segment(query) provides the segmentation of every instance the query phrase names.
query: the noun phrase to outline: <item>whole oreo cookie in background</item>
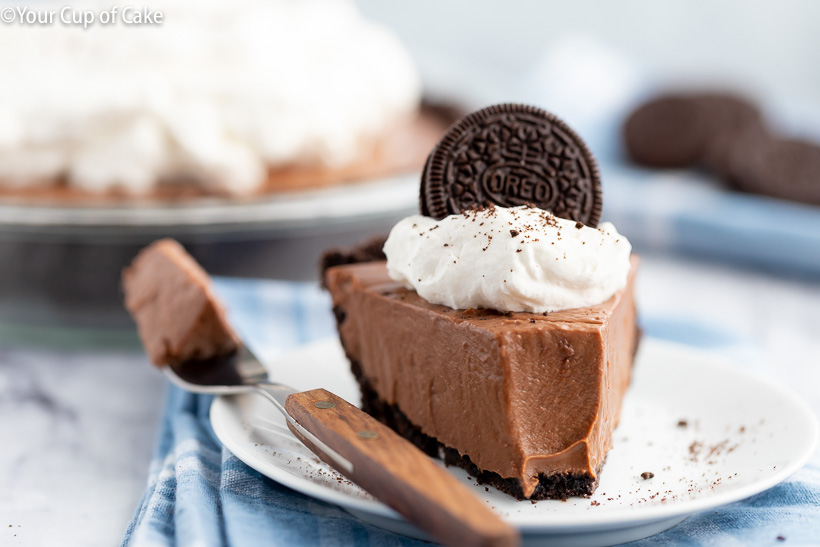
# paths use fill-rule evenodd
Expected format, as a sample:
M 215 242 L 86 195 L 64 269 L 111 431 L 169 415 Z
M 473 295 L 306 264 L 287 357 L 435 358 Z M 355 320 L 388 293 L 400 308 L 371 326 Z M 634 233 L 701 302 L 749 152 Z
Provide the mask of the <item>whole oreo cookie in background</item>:
M 623 135 L 628 154 L 635 163 L 651 167 L 662 168 L 703 167 L 721 177 L 729 186 L 741 191 L 800 202 L 820 205 L 820 146 L 816 143 L 778 136 L 770 130 L 757 107 L 749 101 L 734 93 L 706 93 L 670 94 L 657 97 L 645 103 L 632 112 L 624 124 Z
M 768 131 L 748 131 L 740 136 L 732 147 L 728 165 L 728 179 L 733 186 L 742 191 L 811 204 L 820 205 L 820 145 L 803 140 L 779 138 Z
M 727 167 L 727 157 L 730 151 L 732 141 L 750 128 L 765 128 L 761 113 L 757 106 L 746 99 L 737 95 L 714 93 L 705 93 L 694 98 L 706 119 L 707 129 L 700 164 L 708 169 L 723 173 Z
M 758 163 L 756 158 L 765 152 L 770 146 L 775 137 L 763 123 L 748 126 L 743 130 L 727 138 L 720 153 L 720 158 L 716 153 L 715 160 L 710 165 L 714 173 L 720 176 L 723 182 L 733 189 L 753 193 L 758 193 L 748 181 L 752 180 L 750 173 Z
M 429 156 L 422 174 L 420 200 L 422 214 L 438 219 L 469 209 L 493 204 L 506 207 L 531 204 L 561 217 L 597 227 L 602 207 L 601 182 L 597 164 L 583 140 L 560 119 L 539 108 L 518 104 L 502 104 L 485 108 L 468 115 L 451 127 Z
M 700 93 L 666 95 L 660 96 L 638 107 L 627 119 L 624 125 L 624 138 L 627 151 L 633 162 L 646 166 L 660 168 L 679 168 L 702 164 L 710 168 L 721 169 L 725 168 L 725 160 L 731 138 L 748 125 L 760 123 L 761 116 L 757 107 L 741 96 L 728 93 L 706 92 Z
M 696 103 L 685 97 L 668 95 L 654 99 L 640 106 L 627 118 L 623 131 L 626 149 L 633 162 L 650 167 L 667 168 L 685 167 L 692 165 L 700 158 L 703 148 L 703 137 L 706 131 L 706 123 L 701 111 Z

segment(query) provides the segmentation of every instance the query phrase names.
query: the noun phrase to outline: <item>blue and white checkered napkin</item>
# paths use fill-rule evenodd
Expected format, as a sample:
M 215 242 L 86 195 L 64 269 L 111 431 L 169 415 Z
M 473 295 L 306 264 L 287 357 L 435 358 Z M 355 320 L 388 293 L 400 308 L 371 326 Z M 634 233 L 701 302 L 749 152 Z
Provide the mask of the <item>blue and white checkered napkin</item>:
M 212 397 L 188 394 L 170 385 L 146 491 L 122 541 L 123 546 L 163 545 L 230 546 L 370 545 L 405 546 L 424 544 L 360 522 L 340 508 L 310 498 L 268 479 L 244 464 L 223 447 L 212 432 L 208 415 Z M 820 540 L 820 463 L 816 456 L 808 466 L 785 482 L 753 498 L 690 518 L 673 529 L 634 545 L 773 545 L 780 534 L 788 539 L 788 545 L 817 545 Z M 263 359 L 270 359 L 285 350 L 335 333 L 329 300 L 316 286 L 300 283 L 219 279 L 216 288 L 229 307 L 231 319 Z M 646 325 L 648 334 L 691 333 L 698 329 L 670 328 L 660 321 L 656 330 L 651 320 Z M 714 336 L 704 338 L 713 349 L 716 343 Z M 702 337 L 682 340 L 691 344 Z

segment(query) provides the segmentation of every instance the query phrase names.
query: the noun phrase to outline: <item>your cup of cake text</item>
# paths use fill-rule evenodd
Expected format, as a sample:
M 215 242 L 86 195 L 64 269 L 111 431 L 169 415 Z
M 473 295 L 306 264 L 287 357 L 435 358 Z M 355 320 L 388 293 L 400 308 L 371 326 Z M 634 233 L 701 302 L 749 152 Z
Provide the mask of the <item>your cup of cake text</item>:
M 119 24 L 131 26 L 158 26 L 163 24 L 164 12 L 143 6 L 113 6 L 106 9 L 95 10 L 74 8 L 70 6 L 65 6 L 60 9 L 39 9 L 26 6 L 8 6 L 0 8 L 0 23 L 7 25 L 32 26 L 58 25 L 80 27 L 87 29 L 95 25 L 112 25 Z

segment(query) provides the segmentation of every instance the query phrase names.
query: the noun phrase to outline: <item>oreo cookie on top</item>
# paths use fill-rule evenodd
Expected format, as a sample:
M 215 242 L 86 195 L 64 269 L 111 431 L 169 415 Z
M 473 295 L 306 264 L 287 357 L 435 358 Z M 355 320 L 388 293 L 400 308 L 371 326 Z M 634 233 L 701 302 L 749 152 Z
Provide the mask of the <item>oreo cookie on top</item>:
M 602 203 L 600 174 L 593 156 L 581 138 L 562 121 L 550 113 L 532 106 L 517 104 L 499 104 L 476 111 L 452 125 L 429 156 L 422 174 L 420 200 L 422 214 L 438 219 L 470 209 L 492 204 L 507 207 L 531 204 L 561 217 L 596 227 L 600 218 Z

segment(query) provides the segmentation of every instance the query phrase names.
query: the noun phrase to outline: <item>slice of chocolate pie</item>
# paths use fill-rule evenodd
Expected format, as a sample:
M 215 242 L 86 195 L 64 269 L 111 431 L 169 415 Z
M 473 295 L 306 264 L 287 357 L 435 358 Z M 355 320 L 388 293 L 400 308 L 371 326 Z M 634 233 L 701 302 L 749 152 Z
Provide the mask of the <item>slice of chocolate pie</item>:
M 332 296 L 341 341 L 362 390 L 363 408 L 432 454 L 465 468 L 480 480 L 521 499 L 564 498 L 592 493 L 612 442 L 639 337 L 634 299 L 634 283 L 638 263 L 627 240 L 608 223 L 594 229 L 601 206 L 598 172 L 582 141 L 555 117 L 532 107 L 504 105 L 476 112 L 452 128 L 429 158 L 423 179 L 422 208 L 429 216 L 411 216 L 397 224 L 384 246 L 387 260 L 381 260 L 372 242 L 367 249 L 329 255 L 323 279 Z M 516 206 L 523 190 L 539 198 L 538 206 Z M 546 212 L 553 205 L 565 218 Z
M 215 295 L 208 275 L 177 241 L 170 239 L 161 239 L 144 248 L 135 258 L 132 264 L 124 269 L 122 279 L 125 305 L 137 324 L 139 335 L 152 362 L 158 366 L 194 361 L 200 361 L 231 354 L 240 348 L 240 340 L 227 321 L 224 310 Z

